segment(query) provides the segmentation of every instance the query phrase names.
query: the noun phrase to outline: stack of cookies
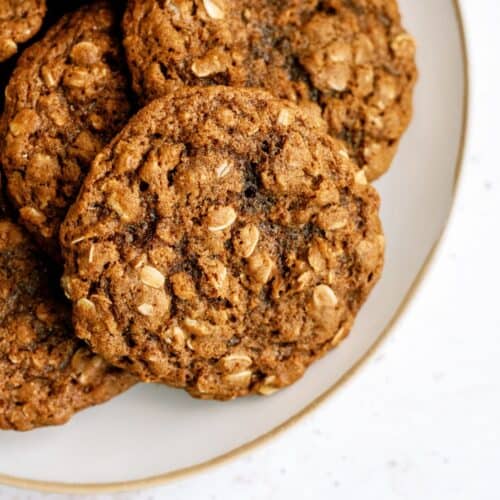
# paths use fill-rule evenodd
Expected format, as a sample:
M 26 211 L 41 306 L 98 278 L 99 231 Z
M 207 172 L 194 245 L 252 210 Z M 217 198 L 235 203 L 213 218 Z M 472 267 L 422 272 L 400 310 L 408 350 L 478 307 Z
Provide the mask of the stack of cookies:
M 0 428 L 22 430 L 66 422 L 76 411 L 108 400 L 138 382 L 156 382 L 183 389 L 198 398 L 226 400 L 250 394 L 270 395 L 298 380 L 310 364 L 338 345 L 349 333 L 359 310 L 382 273 L 384 238 L 378 213 L 380 198 L 370 183 L 388 169 L 411 116 L 412 93 L 416 77 L 414 40 L 402 29 L 396 0 L 130 0 L 126 3 L 105 1 L 60 7 L 59 2 L 0 0 L 0 60 L 11 59 L 0 68 L 5 91 L 0 129 L 0 157 L 3 179 L 0 201 Z M 36 35 L 36 39 L 23 50 L 19 45 Z

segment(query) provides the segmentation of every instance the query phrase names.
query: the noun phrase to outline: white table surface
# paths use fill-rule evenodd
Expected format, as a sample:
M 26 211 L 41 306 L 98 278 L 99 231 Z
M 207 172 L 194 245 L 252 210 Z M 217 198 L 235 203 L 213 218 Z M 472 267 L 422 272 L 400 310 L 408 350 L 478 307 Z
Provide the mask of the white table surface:
M 470 129 L 467 153 L 459 193 L 445 239 L 432 269 L 407 313 L 370 361 L 330 399 L 289 431 L 262 447 L 230 463 L 198 476 L 154 490 L 110 496 L 102 495 L 98 499 L 139 500 L 179 500 L 314 499 L 499 500 L 500 493 L 497 481 L 500 470 L 500 76 L 500 2 L 496 0 L 462 0 L 468 38 L 472 76 Z M 58 500 L 67 497 L 41 494 L 0 487 L 0 499 Z

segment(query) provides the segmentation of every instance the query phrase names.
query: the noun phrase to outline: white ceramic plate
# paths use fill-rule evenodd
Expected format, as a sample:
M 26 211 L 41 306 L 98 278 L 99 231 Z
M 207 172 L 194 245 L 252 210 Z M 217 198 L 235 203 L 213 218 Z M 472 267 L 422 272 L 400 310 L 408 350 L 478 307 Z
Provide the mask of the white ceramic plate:
M 422 274 L 445 226 L 452 202 L 463 147 L 467 101 L 466 60 L 460 20 L 454 0 L 400 0 L 405 24 L 417 40 L 420 76 L 415 99 L 415 116 L 411 127 L 404 139 L 392 170 L 377 184 L 383 199 L 382 215 L 388 240 L 387 261 L 383 278 L 362 312 L 350 337 L 340 347 L 310 369 L 299 383 L 270 398 L 249 398 L 224 404 L 194 400 L 183 392 L 159 386 L 139 386 L 108 404 L 79 414 L 65 427 L 38 430 L 27 434 L 0 432 L 0 481 L 20 486 L 61 491 L 92 491 L 140 487 L 172 479 L 228 458 L 273 434 L 310 409 L 351 373 L 393 323 Z

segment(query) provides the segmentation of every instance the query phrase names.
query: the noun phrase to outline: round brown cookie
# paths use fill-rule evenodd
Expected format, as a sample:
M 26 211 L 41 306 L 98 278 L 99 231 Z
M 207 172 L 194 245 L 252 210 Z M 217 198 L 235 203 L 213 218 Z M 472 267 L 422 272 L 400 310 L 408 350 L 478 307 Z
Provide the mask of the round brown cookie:
M 262 87 L 281 97 L 309 106 L 316 106 L 328 123 L 330 133 L 346 142 L 353 159 L 359 167 L 365 168 L 368 179 L 375 179 L 389 167 L 399 140 L 410 120 L 412 111 L 412 93 L 416 77 L 414 41 L 402 28 L 397 4 L 395 0 L 250 0 L 129 0 L 123 24 L 125 32 L 125 45 L 135 90 L 147 98 L 157 97 L 168 92 L 180 82 L 190 85 L 206 85 L 219 84 L 235 86 Z
M 112 363 L 130 370 L 146 381 L 159 381 L 185 388 L 197 397 L 226 399 L 254 392 L 266 394 L 298 379 L 309 364 L 339 342 L 349 332 L 356 313 L 381 273 L 384 241 L 378 216 L 379 196 L 349 161 L 343 145 L 324 133 L 324 123 L 289 102 L 276 99 L 264 91 L 226 87 L 187 87 L 154 102 L 137 114 L 111 144 L 98 155 L 80 193 L 60 232 L 66 264 L 63 286 L 74 303 L 73 317 L 77 334 Z
M 85 408 L 105 401 L 130 387 L 136 380 L 130 375 L 106 364 L 102 358 L 93 354 L 84 343 L 74 337 L 71 325 L 71 310 L 58 288 L 52 288 L 57 279 L 47 267 L 47 263 L 30 241 L 23 229 L 6 219 L 0 219 L 0 429 L 28 430 L 36 427 L 64 423 L 76 412 Z
M 98 2 L 65 16 L 38 42 L 25 51 L 19 61 L 6 91 L 5 109 L 2 121 L 5 131 L 2 159 L 7 179 L 9 196 L 19 210 L 21 221 L 53 255 L 58 255 L 58 228 L 78 191 L 83 177 L 96 154 L 126 122 L 130 114 L 128 87 L 116 15 L 109 2 Z
M 6 60 L 18 52 L 18 44 L 30 40 L 40 30 L 46 11 L 46 4 L 45 0 L 0 0 L 0 63 Z

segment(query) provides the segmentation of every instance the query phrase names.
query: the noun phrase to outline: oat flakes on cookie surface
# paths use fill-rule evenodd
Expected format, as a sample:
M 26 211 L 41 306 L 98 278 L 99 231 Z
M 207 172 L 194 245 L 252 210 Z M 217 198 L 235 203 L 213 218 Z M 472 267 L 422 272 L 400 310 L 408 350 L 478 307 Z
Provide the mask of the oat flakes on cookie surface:
M 330 134 L 345 141 L 352 158 L 371 181 L 387 170 L 412 114 L 412 94 L 416 76 L 414 41 L 402 27 L 397 2 L 392 0 L 219 0 L 129 0 L 123 24 L 125 33 L 125 48 L 136 92 L 147 100 L 165 94 L 180 83 L 191 85 L 211 85 L 216 84 L 265 88 L 278 97 L 286 98 L 321 112 L 328 124 Z
M 37 427 L 64 423 L 76 412 L 85 408 L 105 401 L 125 390 L 135 382 L 132 376 L 108 365 L 102 358 L 93 354 L 84 343 L 75 337 L 71 325 L 71 309 L 58 288 L 58 277 L 49 267 L 47 260 L 33 245 L 24 229 L 2 216 L 0 220 L 0 429 L 27 430 Z
M 61 240 L 66 261 L 63 287 L 74 303 L 73 316 L 77 334 L 113 364 L 124 367 L 147 381 L 159 381 L 188 390 L 192 395 L 205 398 L 227 399 L 252 393 L 268 394 L 297 380 L 309 364 L 341 341 L 349 332 L 356 313 L 381 273 L 384 241 L 378 216 L 379 196 L 348 158 L 343 145 L 324 133 L 324 123 L 290 103 L 276 99 L 262 90 L 215 87 L 185 87 L 141 110 L 95 160 L 77 200 L 61 229 Z
M 23 53 L 6 90 L 5 110 L 2 119 L 4 135 L 1 157 L 7 180 L 9 196 L 19 210 L 20 220 L 52 254 L 58 255 L 58 230 L 69 206 L 78 192 L 82 179 L 95 155 L 115 134 L 129 118 L 130 108 L 128 85 L 121 48 L 118 18 L 109 2 L 97 2 L 65 16 L 40 40 Z
M 46 0 L 0 0 L 0 62 L 7 60 L 18 52 L 18 44 L 28 41 L 40 30 L 46 11 Z

